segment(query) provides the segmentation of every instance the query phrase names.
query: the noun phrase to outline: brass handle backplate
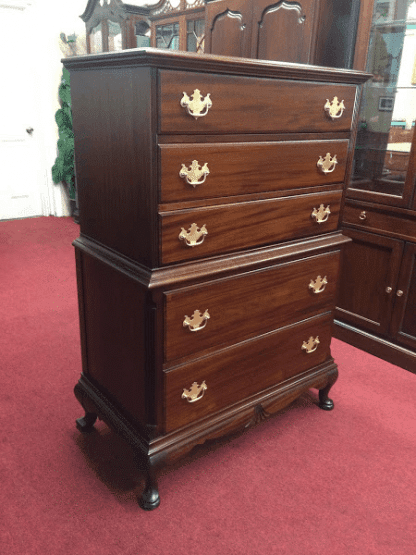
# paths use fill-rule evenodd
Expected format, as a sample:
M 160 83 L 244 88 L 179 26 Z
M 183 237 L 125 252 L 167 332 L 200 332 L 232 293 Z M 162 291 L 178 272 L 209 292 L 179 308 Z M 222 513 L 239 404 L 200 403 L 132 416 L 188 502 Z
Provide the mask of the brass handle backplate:
M 325 208 L 324 204 L 321 204 L 319 208 L 319 209 L 314 208 L 312 212 L 311 217 L 315 219 L 316 223 L 320 224 L 326 222 L 328 219 L 331 212 L 330 210 L 330 206 L 329 205 Z
M 195 188 L 196 186 L 204 183 L 206 179 L 210 172 L 206 163 L 201 167 L 197 160 L 193 160 L 189 170 L 184 163 L 179 173 L 180 177 L 185 179 L 187 183 Z
M 197 382 L 194 382 L 189 390 L 184 388 L 182 393 L 181 398 L 186 400 L 191 403 L 195 402 L 201 399 L 207 389 L 207 386 L 204 380 L 200 386 L 199 386 Z
M 210 315 L 207 309 L 202 315 L 199 310 L 195 310 L 191 318 L 185 315 L 183 323 L 183 327 L 188 327 L 189 330 L 194 332 L 204 329 L 210 316 Z
M 323 159 L 321 155 L 317 163 L 318 168 L 325 174 L 332 173 L 335 169 L 336 165 L 338 164 L 337 157 L 335 154 L 332 158 L 330 154 L 331 153 L 327 153 Z
M 318 294 L 323 292 L 325 289 L 328 282 L 326 276 L 323 278 L 319 275 L 314 282 L 314 280 L 310 281 L 309 287 L 313 292 L 314 294 Z
M 311 336 L 308 341 L 304 341 L 302 345 L 302 350 L 305 350 L 307 354 L 313 353 L 317 348 L 320 342 L 319 340 L 319 336 L 316 336 L 316 338 L 313 338 L 313 336 Z
M 184 228 L 181 228 L 181 231 L 178 237 L 180 241 L 181 240 L 185 242 L 186 246 L 191 247 L 197 246 L 203 243 L 205 237 L 208 233 L 205 223 L 200 229 L 197 224 L 193 223 L 187 232 Z
M 186 109 L 188 114 L 192 116 L 196 119 L 204 116 L 208 113 L 208 111 L 212 106 L 212 102 L 209 92 L 204 98 L 201 94 L 199 89 L 195 89 L 190 98 L 185 91 L 179 104 Z
M 335 96 L 331 102 L 330 102 L 328 98 L 324 106 L 324 109 L 332 120 L 333 120 L 337 119 L 341 117 L 344 111 L 345 107 L 344 101 L 343 99 L 340 103 L 337 96 Z

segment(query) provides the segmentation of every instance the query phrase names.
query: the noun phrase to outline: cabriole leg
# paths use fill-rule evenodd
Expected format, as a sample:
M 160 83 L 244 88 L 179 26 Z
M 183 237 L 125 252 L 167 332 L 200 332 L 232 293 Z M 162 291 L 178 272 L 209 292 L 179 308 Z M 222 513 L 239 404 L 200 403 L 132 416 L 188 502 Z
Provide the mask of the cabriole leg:
M 90 412 L 86 412 L 84 417 L 77 419 L 76 422 L 77 429 L 83 433 L 91 433 L 94 429 L 94 424 L 97 418 L 97 414 Z

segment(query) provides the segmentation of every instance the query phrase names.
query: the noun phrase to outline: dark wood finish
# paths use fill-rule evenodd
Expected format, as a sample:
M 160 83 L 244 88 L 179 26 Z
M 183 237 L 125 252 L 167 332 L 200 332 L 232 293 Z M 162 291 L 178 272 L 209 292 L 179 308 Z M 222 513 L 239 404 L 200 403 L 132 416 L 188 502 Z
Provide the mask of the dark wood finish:
M 309 258 L 243 274 L 239 276 L 215 281 L 196 286 L 183 288 L 165 294 L 165 360 L 170 361 L 190 355 L 201 354 L 250 338 L 260 333 L 264 333 L 326 310 L 333 310 L 335 303 L 335 296 L 338 280 L 339 252 Z M 192 315 L 196 308 L 203 312 L 209 308 L 210 318 L 205 328 L 196 334 L 183 326 L 184 315 Z M 328 282 L 322 293 L 314 293 L 309 284 L 319 276 L 326 277 Z
M 160 504 L 156 475 L 158 467 L 188 453 L 195 445 L 253 426 L 290 403 L 312 386 L 320 390 L 318 406 L 327 411 L 334 406 L 328 395 L 338 373 L 329 351 L 340 249 L 348 240 L 340 234 L 338 222 L 344 175 L 348 175 L 350 160 L 350 137 L 355 99 L 365 74 L 250 60 L 180 54 L 149 49 L 64 60 L 71 72 L 76 156 L 80 191 L 81 237 L 74 242 L 78 263 L 78 281 L 83 351 L 83 372 L 74 392 L 86 414 L 76 424 L 82 432 L 91 431 L 95 417 L 102 419 L 130 444 L 139 469 L 147 476 L 139 502 L 141 507 L 150 511 Z M 219 185 L 210 199 L 201 187 L 198 198 L 169 195 L 179 170 L 167 153 L 204 156 L 214 151 L 225 190 Z M 200 86 L 213 83 L 213 111 L 205 118 L 184 117 L 179 101 L 188 86 Z M 314 146 L 339 146 L 340 171 L 330 176 L 317 175 Z M 348 107 L 344 120 L 327 121 L 322 104 L 341 90 Z M 177 235 L 193 224 L 206 225 L 209 232 L 201 246 L 185 247 Z M 192 332 L 182 326 L 186 314 L 196 310 L 212 310 L 206 329 Z M 208 388 L 200 401 L 188 402 L 184 391 L 205 381 Z M 328 221 L 318 224 L 311 213 L 322 205 L 331 209 Z M 328 281 L 325 291 L 314 295 L 308 285 L 320 275 Z M 296 90 L 302 92 L 308 103 L 291 99 Z M 206 145 L 194 138 L 217 137 Z M 290 167 L 296 167 L 298 156 L 302 161 L 292 177 Z M 233 177 L 238 165 L 241 185 Z M 265 90 L 274 97 L 267 104 Z M 214 124 L 206 124 L 211 113 Z M 231 135 L 232 142 L 220 139 Z
M 205 16 L 206 35 L 205 42 L 205 52 L 207 53 L 240 57 L 250 57 L 251 38 L 252 28 L 252 4 L 251 0 L 219 0 L 207 2 Z
M 394 293 L 396 289 L 401 257 L 403 249 L 403 243 L 394 239 L 344 228 L 344 233 L 354 241 L 346 245 L 341 263 L 340 282 L 340 288 L 337 306 L 336 317 L 354 325 L 363 326 L 367 329 L 380 334 L 387 334 L 394 302 Z M 392 289 L 388 293 L 387 288 Z
M 330 232 L 337 229 L 342 192 L 338 191 L 331 193 L 305 195 L 288 198 L 248 202 L 203 209 L 187 210 L 161 213 L 161 263 L 165 264 L 220 254 L 268 244 L 286 239 L 292 239 Z M 205 224 L 208 233 L 203 243 L 191 248 L 178 238 L 182 228 L 188 231 L 194 222 L 201 228 Z M 326 221 L 320 224 L 312 217 L 313 209 L 319 209 L 321 204 L 330 207 L 331 213 Z
M 172 134 L 179 133 L 198 134 L 225 133 L 294 132 L 298 131 L 305 132 L 345 131 L 350 130 L 356 92 L 355 87 L 338 84 L 275 81 L 270 79 L 261 80 L 242 78 L 190 73 L 182 74 L 176 72 L 162 71 L 160 77 L 160 92 L 162 100 L 162 106 L 159 132 Z M 185 90 L 189 96 L 198 88 L 203 96 L 209 93 L 213 105 L 206 116 L 197 119 L 191 118 L 179 104 Z M 328 97 L 331 101 L 335 96 L 344 100 L 346 108 L 340 119 L 331 120 L 323 110 Z M 241 117 L 242 113 L 250 114 L 250 117 Z M 275 94 L 278 86 L 279 94 Z
M 412 243 L 407 243 L 404 251 L 397 288 L 395 292 L 396 296 L 395 301 L 394 310 L 391 323 L 391 334 L 394 339 L 416 352 L 416 313 L 415 309 L 416 305 L 416 244 Z
M 161 174 L 161 202 L 173 202 L 181 200 L 214 198 L 251 193 L 296 189 L 302 190 L 307 187 L 344 182 L 349 141 L 345 140 L 339 141 L 321 141 L 307 142 L 303 141 L 263 143 L 239 143 L 203 145 L 196 144 L 182 145 L 159 145 Z M 183 163 L 188 169 L 195 158 L 202 165 L 207 163 L 210 172 L 204 184 L 195 186 L 190 185 L 178 174 Z M 325 156 L 327 152 L 336 155 L 338 163 L 332 173 L 324 174 L 317 166 L 318 159 Z
M 332 321 L 332 314 L 308 320 L 303 323 L 270 333 L 219 352 L 202 361 L 197 360 L 181 367 L 177 367 L 165 374 L 166 402 L 166 431 L 168 432 L 214 413 L 243 399 L 267 389 L 305 371 L 312 366 L 318 366 L 330 358 L 330 345 Z M 207 387 L 203 399 L 194 403 L 185 402 L 181 397 L 184 387 L 190 387 L 195 380 L 200 384 L 205 380 Z M 319 338 L 320 343 L 316 351 L 308 354 L 302 347 L 303 341 L 307 342 L 311 336 Z M 257 369 L 253 377 L 253 368 Z M 284 350 L 278 347 L 284 345 Z

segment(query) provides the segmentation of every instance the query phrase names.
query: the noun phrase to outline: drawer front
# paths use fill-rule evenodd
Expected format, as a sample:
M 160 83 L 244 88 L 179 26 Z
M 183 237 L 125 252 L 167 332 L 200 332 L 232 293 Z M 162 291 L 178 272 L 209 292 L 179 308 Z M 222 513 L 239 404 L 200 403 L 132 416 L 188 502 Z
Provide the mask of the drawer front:
M 202 418 L 286 380 L 326 361 L 330 356 L 330 345 L 332 325 L 332 315 L 326 314 L 243 343 L 165 373 L 165 399 L 166 431 L 168 432 Z M 314 343 L 317 337 L 320 344 Z
M 213 144 L 160 145 L 161 189 L 161 202 L 168 202 L 192 200 L 291 189 L 295 189 L 343 182 L 345 172 L 349 140 L 334 140 L 332 141 L 309 141 Z M 328 164 L 323 163 L 328 152 Z
M 161 263 L 165 264 L 215 255 L 307 236 L 316 235 L 337 230 L 342 191 L 327 193 L 319 193 L 286 198 L 224 205 L 216 207 L 161 213 Z M 318 224 L 319 219 L 325 220 Z M 324 211 L 330 210 L 329 214 Z
M 315 256 L 299 261 L 284 264 L 263 270 L 250 272 L 242 276 L 218 280 L 201 286 L 189 287 L 165 294 L 165 360 L 169 361 L 195 354 L 201 354 L 242 341 L 325 311 L 333 310 L 338 276 L 339 258 L 339 251 L 323 255 Z
M 348 131 L 351 126 L 356 90 L 355 85 L 317 83 L 286 80 L 231 76 L 163 70 L 160 73 L 160 110 L 159 133 L 166 134 L 187 134 L 269 132 L 289 132 Z M 324 109 L 328 99 L 331 104 L 335 97 L 344 102 L 345 108 L 341 116 L 333 120 Z M 199 106 L 195 103 L 194 90 L 200 90 L 201 98 Z M 205 104 L 208 93 L 212 106 Z M 180 105 L 187 102 L 184 92 L 192 105 Z M 192 114 L 204 114 L 196 118 Z
M 406 240 L 407 239 L 414 241 L 416 237 L 416 219 L 400 214 L 387 214 L 379 211 L 353 205 L 346 203 L 343 212 L 343 223 L 368 231 L 372 231 L 392 236 Z

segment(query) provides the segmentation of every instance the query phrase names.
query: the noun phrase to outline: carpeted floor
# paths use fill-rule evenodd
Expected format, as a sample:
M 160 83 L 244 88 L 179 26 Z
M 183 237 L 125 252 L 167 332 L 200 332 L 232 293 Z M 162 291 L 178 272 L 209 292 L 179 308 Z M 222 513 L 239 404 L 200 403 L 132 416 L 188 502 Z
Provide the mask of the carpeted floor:
M 328 413 L 316 407 L 316 392 L 311 391 L 279 415 L 234 440 L 202 452 L 164 472 L 159 481 L 162 502 L 160 508 L 150 514 L 139 509 L 135 500 L 144 483 L 134 465 L 129 448 L 100 422 L 95 433 L 85 437 L 76 430 L 74 420 L 83 414 L 72 392 L 81 370 L 74 256 L 71 242 L 78 236 L 78 226 L 70 220 L 50 217 L 0 223 L 0 553 L 6 555 L 220 555 L 224 554 L 333 555 L 416 555 L 416 376 L 334 339 L 332 349 L 341 374 L 331 393 L 336 409 Z

